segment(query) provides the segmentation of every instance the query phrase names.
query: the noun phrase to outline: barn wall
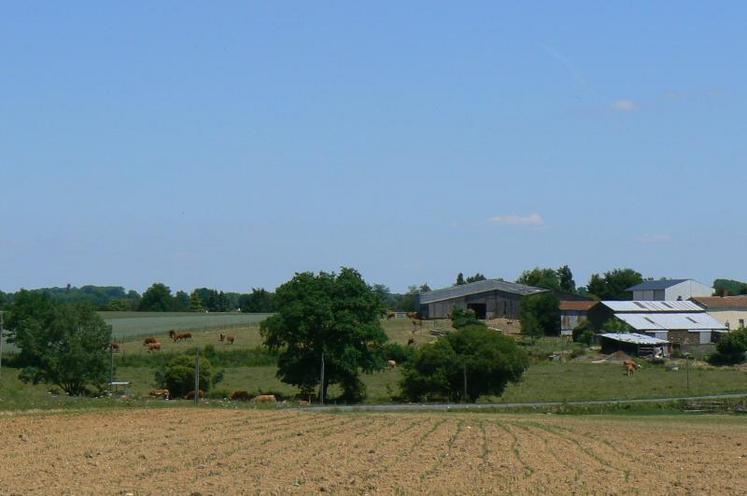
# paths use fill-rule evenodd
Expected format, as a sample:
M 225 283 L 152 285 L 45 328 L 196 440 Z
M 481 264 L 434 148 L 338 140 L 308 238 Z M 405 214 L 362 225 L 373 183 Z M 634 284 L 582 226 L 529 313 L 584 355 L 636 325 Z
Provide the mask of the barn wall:
M 519 319 L 521 296 L 509 293 L 505 293 L 498 291 L 493 291 L 426 304 L 421 307 L 425 317 L 429 319 L 447 319 L 454 308 L 467 309 L 467 304 L 486 304 L 486 315 L 488 319 L 497 318 Z

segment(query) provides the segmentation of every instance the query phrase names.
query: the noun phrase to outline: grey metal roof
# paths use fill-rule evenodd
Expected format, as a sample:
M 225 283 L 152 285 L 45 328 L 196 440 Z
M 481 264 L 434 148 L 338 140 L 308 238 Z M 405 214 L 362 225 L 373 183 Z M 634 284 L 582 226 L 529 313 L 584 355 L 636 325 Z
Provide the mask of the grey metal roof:
M 602 304 L 617 313 L 629 312 L 636 313 L 660 313 L 671 312 L 675 313 L 692 312 L 702 313 L 703 309 L 696 304 L 690 301 L 602 301 Z
M 547 290 L 516 283 L 507 282 L 495 279 L 489 279 L 452 287 L 440 289 L 418 295 L 421 304 L 426 304 L 492 291 L 500 291 L 519 295 L 523 296 L 546 292 Z
M 691 279 L 665 279 L 661 280 L 655 280 L 645 281 L 639 284 L 626 289 L 626 291 L 658 290 L 663 290 L 690 280 Z
M 647 345 L 667 344 L 668 341 L 643 334 L 635 333 L 601 333 L 599 336 L 621 342 L 636 344 Z

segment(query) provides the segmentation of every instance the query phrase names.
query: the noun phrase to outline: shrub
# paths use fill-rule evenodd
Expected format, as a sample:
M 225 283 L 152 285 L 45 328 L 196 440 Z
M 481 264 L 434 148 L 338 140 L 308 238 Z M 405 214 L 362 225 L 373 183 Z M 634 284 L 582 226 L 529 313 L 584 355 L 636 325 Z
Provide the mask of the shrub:
M 454 401 L 468 400 L 476 401 L 479 396 L 488 394 L 500 395 L 508 383 L 518 381 L 529 364 L 527 354 L 511 339 L 480 324 L 465 327 L 419 349 L 412 360 L 405 364 L 402 380 L 400 384 L 404 396 L 413 402 L 429 398 L 444 398 Z M 466 398 L 464 394 L 464 377 L 466 373 L 467 379 Z
M 716 353 L 710 356 L 710 362 L 717 365 L 726 364 L 736 364 L 744 362 L 746 358 L 747 348 L 747 328 L 743 328 L 722 336 L 716 346 Z
M 159 369 L 156 373 L 156 382 L 162 387 L 168 389 L 172 397 L 183 397 L 189 392 L 194 390 L 195 380 L 195 360 L 194 356 L 180 355 L 172 359 L 163 369 Z M 212 367 L 208 359 L 201 358 L 199 365 L 200 372 L 199 377 L 199 390 L 208 390 L 212 382 Z
M 452 327 L 456 329 L 460 329 L 470 325 L 480 324 L 479 318 L 478 320 L 474 311 L 469 309 L 466 310 L 458 308 L 453 309 L 451 316 Z
M 385 360 L 393 360 L 398 364 L 404 364 L 410 361 L 415 356 L 415 349 L 412 347 L 402 345 L 398 343 L 389 342 L 382 346 L 382 352 Z
M 522 334 L 529 337 L 554 336 L 560 335 L 560 319 L 559 300 L 551 293 L 542 293 L 525 297 L 522 301 L 520 309 L 520 317 Z

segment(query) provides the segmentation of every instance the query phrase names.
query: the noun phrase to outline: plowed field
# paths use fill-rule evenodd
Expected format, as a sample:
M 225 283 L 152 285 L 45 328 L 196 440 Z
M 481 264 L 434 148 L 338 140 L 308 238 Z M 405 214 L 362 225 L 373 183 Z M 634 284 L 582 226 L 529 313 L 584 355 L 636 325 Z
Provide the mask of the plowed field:
M 0 417 L 0 495 L 11 494 L 177 494 L 181 495 L 266 494 L 538 494 L 747 494 L 747 420 L 736 417 L 561 417 L 545 415 L 445 414 L 329 414 L 287 411 L 187 409 L 159 409 L 87 413 L 19 414 Z

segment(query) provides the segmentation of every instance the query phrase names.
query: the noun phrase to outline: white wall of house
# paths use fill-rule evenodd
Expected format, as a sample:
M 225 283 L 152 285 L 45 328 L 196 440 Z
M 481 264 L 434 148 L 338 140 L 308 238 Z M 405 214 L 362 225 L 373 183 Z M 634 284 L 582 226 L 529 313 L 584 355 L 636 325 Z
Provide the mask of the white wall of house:
M 722 310 L 716 309 L 706 310 L 709 315 L 729 328 L 729 330 L 735 330 L 741 327 L 747 327 L 747 309 L 742 310 L 738 309 L 726 309 Z
M 670 287 L 664 290 L 664 300 L 669 301 L 674 301 L 679 300 L 686 301 L 692 297 L 707 296 L 713 295 L 715 289 L 693 280 L 689 280 Z

